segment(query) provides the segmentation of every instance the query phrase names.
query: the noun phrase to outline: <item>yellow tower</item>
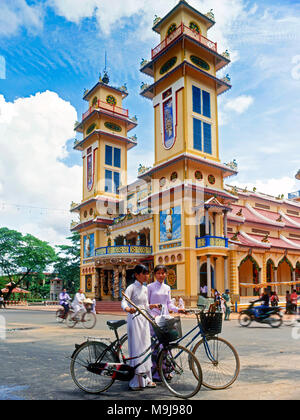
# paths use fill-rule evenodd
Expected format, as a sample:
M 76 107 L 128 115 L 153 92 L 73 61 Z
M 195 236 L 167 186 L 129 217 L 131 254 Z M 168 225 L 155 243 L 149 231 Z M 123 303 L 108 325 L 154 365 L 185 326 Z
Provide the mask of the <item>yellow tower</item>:
M 160 35 L 160 43 L 151 51 L 151 61 L 142 60 L 141 71 L 155 80 L 152 84 L 141 84 L 141 95 L 153 101 L 155 124 L 155 157 L 154 166 L 139 177 L 152 182 L 152 194 L 149 200 L 156 213 L 154 217 L 155 232 L 154 257 L 156 263 L 174 264 L 178 281 L 177 288 L 179 292 L 195 300 L 200 288 L 201 266 L 206 264 L 206 281 L 209 294 L 212 287 L 217 287 L 215 274 L 222 270 L 222 278 L 227 277 L 227 266 L 228 242 L 226 238 L 226 218 L 228 207 L 224 202 L 233 198 L 223 190 L 223 178 L 235 174 L 237 169 L 221 164 L 219 154 L 217 96 L 231 88 L 229 75 L 221 79 L 217 77 L 217 72 L 230 63 L 228 52 L 219 53 L 216 43 L 208 39 L 208 30 L 215 24 L 212 11 L 204 15 L 189 5 L 186 1 L 181 0 L 164 18 L 155 18 L 153 30 Z
M 120 187 L 127 184 L 127 151 L 137 144 L 136 136 L 128 137 L 128 132 L 137 126 L 136 118 L 129 118 L 128 110 L 123 108 L 123 101 L 128 95 L 126 85 L 118 88 L 109 85 L 109 78 L 106 71 L 102 80 L 100 76 L 100 80 L 89 90 L 85 91 L 83 99 L 88 102 L 88 109 L 82 116 L 82 121 L 76 123 L 75 130 L 82 134 L 82 140 L 75 140 L 74 149 L 82 152 L 83 168 L 83 185 L 82 202 L 77 205 L 73 205 L 71 210 L 79 213 L 80 221 L 71 230 L 80 232 L 82 237 L 81 248 L 81 287 L 88 293 L 95 293 L 94 287 L 95 283 L 96 270 L 94 261 L 95 249 L 109 245 L 110 240 L 106 230 L 112 223 L 114 217 L 118 214 L 119 192 Z

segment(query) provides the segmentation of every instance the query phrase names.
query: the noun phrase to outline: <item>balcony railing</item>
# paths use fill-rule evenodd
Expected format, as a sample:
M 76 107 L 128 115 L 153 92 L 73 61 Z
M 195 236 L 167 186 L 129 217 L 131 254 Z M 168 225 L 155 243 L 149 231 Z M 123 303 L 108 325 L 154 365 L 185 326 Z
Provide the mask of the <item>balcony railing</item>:
M 124 109 L 117 106 L 111 105 L 106 102 L 99 100 L 98 100 L 96 104 L 88 109 L 82 116 L 82 120 L 83 120 L 88 116 L 95 110 L 98 109 L 102 109 L 106 110 L 115 114 L 121 115 L 128 118 L 128 109 Z
M 122 245 L 118 246 L 110 246 L 97 248 L 95 251 L 95 256 L 116 255 L 128 254 L 151 255 L 152 253 L 152 246 L 148 246 L 128 245 Z
M 184 33 L 185 34 L 199 42 L 215 52 L 217 52 L 217 43 L 211 41 L 202 35 L 186 26 L 183 23 L 167 37 L 157 46 L 153 49 L 152 50 L 152 59 L 153 59 L 161 52 L 166 48 L 181 35 Z
M 213 236 L 205 236 L 203 237 L 197 237 L 196 240 L 196 248 L 213 247 L 219 247 L 228 248 L 228 238 Z

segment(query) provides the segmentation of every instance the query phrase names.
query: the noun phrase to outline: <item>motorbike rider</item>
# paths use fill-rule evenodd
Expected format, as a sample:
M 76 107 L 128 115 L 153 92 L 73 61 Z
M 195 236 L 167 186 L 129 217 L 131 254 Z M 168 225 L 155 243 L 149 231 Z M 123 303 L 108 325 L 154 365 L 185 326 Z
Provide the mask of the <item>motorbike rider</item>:
M 63 306 L 65 313 L 64 311 L 64 316 L 65 318 L 69 310 L 69 301 L 71 301 L 71 299 L 69 295 L 66 290 L 67 289 L 62 289 L 64 290 L 60 293 L 59 298 L 60 301 L 59 302 L 60 305 Z
M 269 309 L 270 296 L 269 295 L 268 289 L 265 288 L 263 293 L 259 300 L 254 301 L 254 303 L 259 302 L 263 302 L 262 305 L 261 305 L 256 308 L 258 311 L 258 316 L 261 316 L 265 314 Z

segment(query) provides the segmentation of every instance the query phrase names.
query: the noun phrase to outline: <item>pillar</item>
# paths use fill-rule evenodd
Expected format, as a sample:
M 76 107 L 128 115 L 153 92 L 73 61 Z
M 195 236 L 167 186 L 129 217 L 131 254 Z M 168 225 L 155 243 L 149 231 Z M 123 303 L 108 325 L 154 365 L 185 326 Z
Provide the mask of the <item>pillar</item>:
M 207 297 L 211 297 L 211 262 L 210 255 L 207 255 Z
M 224 258 L 224 292 L 227 289 L 229 289 L 228 268 L 228 258 L 227 256 L 222 258 Z
M 278 275 L 277 277 L 278 271 L 277 273 L 278 267 L 274 267 L 274 282 L 277 283 L 278 281 Z M 275 290 L 278 295 L 278 287 L 276 284 L 275 289 Z
M 209 233 L 209 213 L 207 208 L 205 208 L 205 235 L 207 235 L 208 237 Z
M 230 251 L 230 281 L 229 279 L 230 286 L 229 288 L 232 294 L 237 295 L 239 295 L 239 270 L 237 264 L 237 253 L 235 250 L 231 250 L 233 251 Z
M 227 234 L 228 220 L 228 211 L 224 211 L 223 214 L 224 212 L 223 223 L 223 234 L 224 238 L 227 238 Z
M 113 299 L 118 299 L 119 295 L 119 268 L 117 267 L 118 268 L 114 268 L 113 273 Z

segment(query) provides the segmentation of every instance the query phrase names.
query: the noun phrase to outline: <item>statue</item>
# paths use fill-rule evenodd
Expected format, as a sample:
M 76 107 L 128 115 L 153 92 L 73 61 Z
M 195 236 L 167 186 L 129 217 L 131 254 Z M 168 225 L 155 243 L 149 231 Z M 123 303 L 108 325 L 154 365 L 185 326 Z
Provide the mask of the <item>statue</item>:
M 213 9 L 209 9 L 211 10 L 207 13 L 206 14 L 207 17 L 212 20 L 215 21 L 215 17 L 213 11 Z
M 300 168 L 295 176 L 296 179 L 299 180 L 300 180 Z
M 153 22 L 153 26 L 154 26 L 162 19 L 156 15 L 155 16 Z
M 142 67 L 148 63 L 148 60 L 145 60 L 143 57 L 140 63 L 141 67 Z
M 238 167 L 236 159 L 232 159 L 234 160 L 228 163 L 226 163 L 226 167 L 227 166 L 234 170 L 237 170 L 237 166 Z
M 227 49 L 222 53 L 222 57 L 223 56 L 228 59 L 230 59 L 230 55 L 228 49 Z
M 168 239 L 172 239 L 172 231 L 173 227 L 172 214 L 172 209 L 168 209 L 170 210 L 167 210 L 167 216 L 164 222 L 166 229 L 166 235 Z

